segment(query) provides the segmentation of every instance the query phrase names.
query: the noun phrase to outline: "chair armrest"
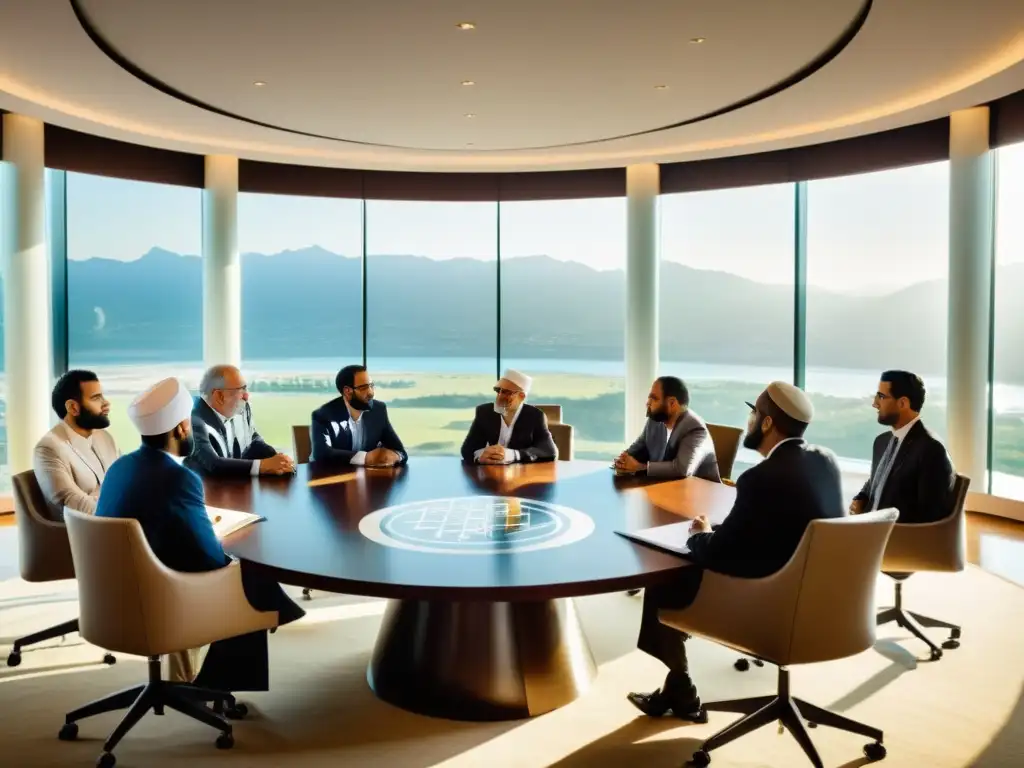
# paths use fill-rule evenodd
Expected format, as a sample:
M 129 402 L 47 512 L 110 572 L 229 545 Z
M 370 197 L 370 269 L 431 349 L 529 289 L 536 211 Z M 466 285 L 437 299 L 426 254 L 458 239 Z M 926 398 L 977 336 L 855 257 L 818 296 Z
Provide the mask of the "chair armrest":
M 214 571 L 198 573 L 185 573 L 163 568 L 164 573 L 142 588 L 146 600 L 158 600 L 159 610 L 147 611 L 147 633 L 160 649 L 154 652 L 162 654 L 201 646 L 215 641 L 277 626 L 279 620 L 277 611 L 265 612 L 255 610 L 248 601 L 243 588 L 240 562 L 232 561 L 229 565 Z

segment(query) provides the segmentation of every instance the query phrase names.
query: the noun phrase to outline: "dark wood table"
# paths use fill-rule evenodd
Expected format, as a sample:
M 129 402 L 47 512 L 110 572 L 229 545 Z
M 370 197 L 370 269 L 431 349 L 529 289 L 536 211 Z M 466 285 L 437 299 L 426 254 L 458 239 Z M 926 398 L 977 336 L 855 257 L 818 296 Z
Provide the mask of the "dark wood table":
M 497 467 L 464 465 L 458 459 L 421 457 L 398 469 L 371 469 L 300 464 L 295 477 L 206 480 L 206 494 L 209 505 L 255 512 L 268 519 L 227 539 L 225 549 L 280 582 L 325 591 L 390 598 L 368 671 L 368 682 L 380 698 L 412 711 L 457 719 L 513 719 L 540 714 L 562 706 L 584 692 L 595 674 L 594 662 L 570 597 L 648 587 L 670 581 L 687 562 L 622 538 L 614 531 L 640 529 L 705 514 L 720 523 L 732 504 L 734 488 L 693 478 L 671 481 L 616 476 L 606 463 L 579 461 Z

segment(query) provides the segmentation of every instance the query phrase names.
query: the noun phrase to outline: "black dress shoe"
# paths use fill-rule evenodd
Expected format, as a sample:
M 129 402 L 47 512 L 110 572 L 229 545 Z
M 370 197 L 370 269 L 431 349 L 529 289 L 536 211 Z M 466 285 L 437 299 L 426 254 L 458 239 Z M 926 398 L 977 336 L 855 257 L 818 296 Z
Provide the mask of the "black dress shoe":
M 660 717 L 670 714 L 679 719 L 696 723 L 706 723 L 708 719 L 706 711 L 702 706 L 699 698 L 686 701 L 676 701 L 664 693 L 660 688 L 651 693 L 629 693 L 626 698 L 638 709 L 646 715 L 652 717 Z

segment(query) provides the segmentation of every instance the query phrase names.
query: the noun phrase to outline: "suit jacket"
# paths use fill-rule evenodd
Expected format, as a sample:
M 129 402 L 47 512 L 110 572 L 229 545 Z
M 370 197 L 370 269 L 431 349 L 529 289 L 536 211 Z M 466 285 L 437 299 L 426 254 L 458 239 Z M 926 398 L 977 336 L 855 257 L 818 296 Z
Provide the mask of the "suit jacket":
M 648 462 L 647 474 L 652 477 L 677 478 L 693 476 L 717 482 L 721 480 L 713 443 L 705 423 L 696 413 L 688 409 L 680 416 L 669 435 L 664 424 L 648 419 L 641 434 L 626 452 L 640 462 Z M 661 460 L 651 461 L 651 456 L 659 456 Z
M 338 397 L 322 406 L 311 414 L 312 461 L 331 460 L 350 463 L 352 458 L 358 451 L 353 449 L 352 436 L 349 425 L 350 413 L 343 397 Z M 390 421 L 385 403 L 374 399 L 373 406 L 360 415 L 364 450 L 369 451 L 381 446 L 399 454 L 401 463 L 407 462 L 408 455 Z
M 89 442 L 61 421 L 42 437 L 35 447 L 33 457 L 34 474 L 48 503 L 51 519 L 62 520 L 64 506 L 89 514 L 95 514 L 101 485 L 110 466 L 116 461 L 120 454 L 113 438 L 106 430 L 94 430 Z
M 839 517 L 847 513 L 842 497 L 840 471 L 834 455 L 826 449 L 808 444 L 801 439 L 780 443 L 771 456 L 740 475 L 737 481 L 734 505 L 723 523 L 712 532 L 693 535 L 688 541 L 692 560 L 701 567 L 725 574 L 750 578 L 760 578 L 779 571 L 794 554 L 808 525 L 812 520 Z
M 910 429 L 899 448 L 892 467 L 882 489 L 878 509 L 894 507 L 899 511 L 898 524 L 934 522 L 947 516 L 952 510 L 955 473 L 946 449 L 934 434 L 919 420 Z M 876 436 L 873 446 L 873 454 L 870 478 L 855 498 L 870 504 L 871 489 L 876 481 L 880 463 L 892 437 L 891 430 Z
M 552 461 L 557 458 L 557 450 L 549 429 L 546 417 L 541 410 L 524 402 L 520 407 L 521 411 L 513 427 L 507 448 L 519 451 L 521 463 Z M 500 435 L 502 416 L 495 412 L 492 403 L 485 403 L 476 408 L 474 419 L 461 448 L 461 453 L 464 461 L 475 462 L 474 453 L 488 445 L 494 445 L 498 443 Z
M 192 427 L 195 438 L 195 447 L 192 454 L 185 459 L 185 465 L 197 473 L 219 476 L 251 476 L 253 460 L 275 457 L 277 451 L 266 443 L 255 428 L 250 405 L 246 401 L 244 411 L 233 419 L 232 425 L 242 453 L 242 458 L 232 458 L 233 445 L 228 444 L 227 430 L 219 414 L 201 397 L 196 397 L 192 413 Z

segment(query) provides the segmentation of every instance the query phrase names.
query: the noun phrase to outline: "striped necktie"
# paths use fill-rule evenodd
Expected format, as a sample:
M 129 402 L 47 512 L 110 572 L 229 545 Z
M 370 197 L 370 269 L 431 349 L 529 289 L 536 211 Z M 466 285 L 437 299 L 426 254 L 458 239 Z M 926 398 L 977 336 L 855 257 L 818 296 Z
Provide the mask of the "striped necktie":
M 873 511 L 877 509 L 885 483 L 892 468 L 899 442 L 898 438 L 894 434 L 891 438 L 889 443 L 878 465 L 876 476 L 876 482 L 873 490 L 870 511 Z

